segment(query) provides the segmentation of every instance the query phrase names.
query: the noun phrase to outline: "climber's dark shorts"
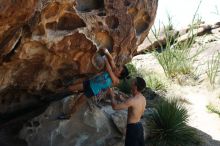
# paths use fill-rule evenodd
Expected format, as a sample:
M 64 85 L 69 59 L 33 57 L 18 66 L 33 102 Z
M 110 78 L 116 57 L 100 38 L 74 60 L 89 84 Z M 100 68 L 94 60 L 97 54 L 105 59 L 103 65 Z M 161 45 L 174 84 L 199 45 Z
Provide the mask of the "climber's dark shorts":
M 83 82 L 84 94 L 85 96 L 89 98 L 89 97 L 93 97 L 94 95 L 94 94 L 90 86 L 90 80 L 86 80 Z
M 127 124 L 127 128 L 125 142 L 125 146 L 142 146 L 146 145 L 144 143 L 144 138 L 143 127 L 141 123 L 139 122 L 137 123 L 131 124 Z

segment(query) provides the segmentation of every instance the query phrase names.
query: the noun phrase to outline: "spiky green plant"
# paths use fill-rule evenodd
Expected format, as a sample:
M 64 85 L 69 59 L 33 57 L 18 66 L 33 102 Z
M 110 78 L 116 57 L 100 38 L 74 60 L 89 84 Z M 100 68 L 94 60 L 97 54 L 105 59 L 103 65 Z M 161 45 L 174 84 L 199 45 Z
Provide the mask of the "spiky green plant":
M 187 109 L 178 102 L 178 101 L 174 99 L 170 99 L 159 103 L 155 106 L 155 108 L 150 115 L 148 124 L 151 136 L 151 138 L 147 140 L 149 143 L 155 146 L 185 146 L 193 143 L 198 144 L 200 141 L 196 133 L 195 129 L 192 128 L 187 125 L 188 120 L 189 116 L 187 113 Z
M 220 68 L 220 54 L 218 51 L 218 53 L 213 55 L 211 60 L 209 61 L 208 62 L 208 68 L 207 72 L 206 72 L 210 83 L 214 88 L 215 81 L 216 83 L 216 78 Z

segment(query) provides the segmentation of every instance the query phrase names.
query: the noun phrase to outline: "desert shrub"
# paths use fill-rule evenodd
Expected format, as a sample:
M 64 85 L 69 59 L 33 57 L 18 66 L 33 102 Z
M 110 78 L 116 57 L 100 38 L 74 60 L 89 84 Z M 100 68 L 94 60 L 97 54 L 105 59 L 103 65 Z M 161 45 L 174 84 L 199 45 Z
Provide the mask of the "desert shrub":
M 198 27 L 199 20 L 196 19 L 197 13 L 200 6 L 201 5 L 199 5 L 195 13 L 193 18 L 192 23 L 189 27 L 187 38 L 183 41 L 178 40 L 179 35 L 175 35 L 176 31 L 171 31 L 166 27 L 164 25 L 165 42 L 166 42 L 164 47 L 161 43 L 160 48 L 161 46 L 162 51 L 160 52 L 155 51 L 155 56 L 162 67 L 167 77 L 173 78 L 177 76 L 178 75 L 194 74 L 193 64 L 195 60 L 195 57 L 203 50 L 199 48 L 197 52 L 194 55 L 190 54 L 191 50 L 190 48 L 191 48 L 195 41 L 196 35 L 195 31 L 198 31 L 194 28 Z M 158 41 L 159 43 L 158 34 L 160 33 L 157 33 L 156 29 L 151 31 L 155 37 Z M 170 16 L 168 16 L 168 26 L 173 26 L 172 21 Z
M 187 112 L 187 109 L 176 100 L 172 99 L 168 99 L 170 100 L 165 100 L 157 104 L 151 114 L 150 113 L 148 124 L 151 136 L 150 137 L 146 142 L 153 145 L 158 146 L 185 146 L 193 143 L 197 145 L 200 141 L 196 133 L 195 129 L 192 128 L 187 125 L 188 120 L 189 116 Z
M 205 107 L 211 112 L 217 114 L 220 116 L 220 107 L 216 107 L 216 106 L 210 103 Z
M 165 84 L 157 75 L 153 74 L 148 74 L 150 75 L 145 75 L 145 78 L 144 76 L 146 83 L 147 87 L 154 91 L 159 91 L 157 90 L 162 91 L 166 91 L 166 86 Z
M 135 77 L 139 75 L 138 72 L 137 68 L 133 65 L 135 64 L 129 63 L 127 64 L 126 65 L 127 69 L 128 67 L 129 73 L 130 78 L 131 77 Z
M 138 72 L 136 68 L 132 63 L 127 63 L 129 64 L 126 64 L 127 69 L 128 67 L 129 73 L 129 77 L 120 81 L 119 85 L 117 87 L 119 90 L 127 94 L 131 94 L 131 81 L 132 77 L 134 77 L 138 76 Z
M 213 55 L 210 61 L 208 61 L 208 68 L 207 72 L 206 72 L 210 83 L 214 88 L 215 81 L 216 83 L 216 78 L 220 68 L 220 54 L 218 51 L 218 53 Z
M 171 77 L 171 78 L 175 77 L 179 74 L 190 74 L 192 70 L 192 63 L 193 62 L 189 61 L 189 55 L 188 50 L 185 49 L 179 50 L 175 48 L 167 48 L 161 53 L 155 53 L 155 55 L 163 69 L 167 77 Z
M 193 27 L 190 27 L 189 32 L 190 36 L 186 40 L 182 42 L 178 42 L 178 38 L 173 34 L 169 34 L 173 32 L 169 32 L 171 31 L 165 29 L 166 42 L 166 46 L 165 47 L 161 46 L 162 50 L 162 52 L 157 52 L 156 50 L 154 54 L 158 61 L 162 67 L 167 77 L 173 78 L 180 74 L 186 75 L 187 74 L 193 74 L 194 71 L 192 66 L 195 60 L 195 57 L 201 52 L 199 51 L 197 52 L 193 55 L 190 54 L 191 49 L 190 49 L 192 46 L 194 44 L 196 35 L 195 35 Z
M 131 79 L 123 79 L 123 81 L 122 79 L 117 87 L 120 91 L 126 94 L 131 94 Z

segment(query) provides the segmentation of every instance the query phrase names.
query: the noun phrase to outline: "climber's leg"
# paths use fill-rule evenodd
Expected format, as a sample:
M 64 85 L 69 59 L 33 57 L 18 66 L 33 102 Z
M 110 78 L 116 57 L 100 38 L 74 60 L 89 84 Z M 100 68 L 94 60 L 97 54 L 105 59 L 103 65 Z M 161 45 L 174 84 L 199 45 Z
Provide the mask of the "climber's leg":
M 89 98 L 94 96 L 94 94 L 90 86 L 90 80 L 86 80 L 84 81 L 82 82 L 84 83 L 80 83 L 69 86 L 68 89 L 73 92 L 82 92 L 83 91 L 85 96 Z
M 85 103 L 86 103 L 87 99 L 86 101 L 86 96 L 83 94 L 79 96 L 78 99 L 77 98 L 73 105 L 71 105 L 69 113 L 65 114 L 66 113 L 63 113 L 56 118 L 59 120 L 67 120 L 71 118 L 71 114 L 72 115 L 79 110 L 81 106 Z
M 66 86 L 64 86 L 56 90 L 57 93 L 62 92 L 65 90 L 67 90 L 75 93 L 82 92 L 83 91 L 83 87 L 82 86 L 83 82 L 88 78 L 85 77 L 78 79 L 74 81 L 75 82 Z
M 83 87 L 83 83 L 77 83 L 79 84 L 75 84 L 68 87 L 69 90 L 73 92 L 82 92 L 84 88 Z
M 70 115 L 74 114 L 75 112 L 79 110 L 81 106 L 87 102 L 86 97 L 86 96 L 82 94 L 75 102 L 73 106 L 72 104 L 70 111 Z
M 81 78 L 74 81 L 74 85 L 77 84 L 83 83 L 84 81 L 88 79 L 89 78 L 83 77 L 85 78 Z

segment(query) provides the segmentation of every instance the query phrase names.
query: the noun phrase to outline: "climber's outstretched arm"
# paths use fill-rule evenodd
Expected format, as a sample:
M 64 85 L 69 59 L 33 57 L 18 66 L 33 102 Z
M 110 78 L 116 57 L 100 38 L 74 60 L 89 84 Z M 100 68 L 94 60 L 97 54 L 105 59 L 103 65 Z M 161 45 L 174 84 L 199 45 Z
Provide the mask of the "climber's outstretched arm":
M 102 50 L 106 56 L 113 71 L 116 69 L 116 65 L 112 56 L 109 52 L 108 49 L 104 48 L 102 48 Z
M 113 86 L 115 86 L 119 84 L 120 80 L 114 73 L 112 70 L 112 69 L 108 60 L 108 59 L 105 58 L 106 68 L 106 69 L 110 75 L 110 76 L 112 80 Z
M 115 110 L 121 110 L 129 108 L 132 104 L 133 103 L 132 99 L 129 99 L 124 102 L 120 103 L 117 103 L 116 99 L 114 98 L 116 97 L 113 91 L 111 90 L 113 89 L 109 89 L 108 92 L 108 93 L 111 98 L 112 108 Z
M 83 90 L 83 82 L 80 83 L 71 85 L 68 87 L 69 92 L 70 91 L 75 92 L 82 92 Z

